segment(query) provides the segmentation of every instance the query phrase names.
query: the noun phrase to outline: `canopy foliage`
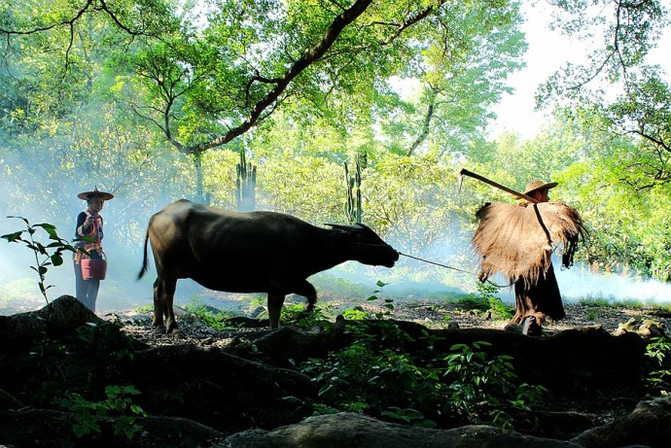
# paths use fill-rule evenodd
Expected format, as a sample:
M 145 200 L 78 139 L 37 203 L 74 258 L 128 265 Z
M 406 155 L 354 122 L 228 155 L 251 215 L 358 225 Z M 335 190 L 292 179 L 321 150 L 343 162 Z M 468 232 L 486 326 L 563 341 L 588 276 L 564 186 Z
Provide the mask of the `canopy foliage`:
M 235 208 L 237 151 L 244 151 L 258 168 L 257 207 L 288 212 L 313 222 L 342 221 L 345 193 L 343 165 L 356 153 L 365 158 L 362 181 L 364 220 L 406 250 L 427 251 L 461 242 L 456 262 L 467 264 L 473 212 L 485 201 L 511 199 L 487 186 L 470 183 L 460 197 L 453 194 L 458 168 L 465 166 L 512 188 L 522 189 L 530 177 L 560 181 L 554 196 L 583 212 L 591 234 L 578 258 L 602 269 L 631 268 L 666 281 L 671 280 L 671 216 L 663 205 L 671 194 L 671 129 L 669 75 L 658 67 L 646 65 L 646 57 L 669 22 L 669 12 L 661 0 L 644 0 L 635 4 L 602 0 L 554 2 L 558 26 L 575 39 L 597 37 L 586 64 L 569 64 L 538 90 L 538 104 L 555 111 L 555 120 L 530 141 L 510 134 L 488 137 L 488 127 L 496 118 L 492 109 L 509 89 L 506 78 L 523 66 L 526 45 L 521 4 L 508 0 L 281 1 L 275 0 L 115 0 L 0 0 L 0 84 L 0 169 L 3 173 L 1 208 L 26 217 L 32 211 L 66 229 L 79 206 L 75 193 L 94 184 L 114 192 L 117 197 L 105 214 L 114 231 L 110 238 L 138 252 L 148 216 L 171 200 L 184 197 L 206 200 L 219 207 Z

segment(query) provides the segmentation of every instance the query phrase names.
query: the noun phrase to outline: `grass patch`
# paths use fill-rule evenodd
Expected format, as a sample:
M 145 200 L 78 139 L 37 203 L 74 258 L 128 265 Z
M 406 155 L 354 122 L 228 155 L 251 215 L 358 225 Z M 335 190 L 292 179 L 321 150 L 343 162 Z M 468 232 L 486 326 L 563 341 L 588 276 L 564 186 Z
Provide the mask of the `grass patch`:
M 599 297 L 589 297 L 578 300 L 577 303 L 584 306 L 599 308 L 628 308 L 632 309 L 657 308 L 644 303 L 640 300 L 630 299 L 614 301 Z

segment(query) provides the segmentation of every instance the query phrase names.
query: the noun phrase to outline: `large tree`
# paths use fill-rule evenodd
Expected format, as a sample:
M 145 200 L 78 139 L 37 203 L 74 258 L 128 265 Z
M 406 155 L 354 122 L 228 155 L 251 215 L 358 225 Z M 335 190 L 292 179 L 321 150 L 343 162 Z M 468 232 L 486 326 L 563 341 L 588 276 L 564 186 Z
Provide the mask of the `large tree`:
M 127 86 L 140 93 L 132 104 L 135 111 L 156 125 L 170 142 L 183 153 L 194 154 L 226 144 L 270 116 L 275 109 L 287 102 L 322 115 L 336 114 L 338 120 L 370 120 L 371 104 L 385 92 L 389 76 L 420 76 L 427 89 L 426 107 L 430 108 L 414 137 L 415 147 L 425 139 L 429 122 L 443 115 L 431 113 L 439 106 L 475 96 L 463 87 L 502 90 L 497 84 L 515 64 L 506 62 L 507 51 L 501 52 L 503 40 L 509 40 L 520 19 L 516 4 L 507 0 L 456 2 L 443 0 L 378 2 L 361 0 L 347 2 L 271 1 L 205 1 L 188 10 L 171 9 L 156 1 L 111 3 L 97 0 L 64 3 L 54 0 L 36 5 L 9 1 L 1 28 L 9 54 L 35 47 L 37 41 L 44 40 L 63 55 L 63 76 L 74 76 L 85 53 L 84 42 L 79 45 L 78 36 L 101 18 L 108 22 L 107 31 L 99 30 L 100 35 L 115 37 L 119 67 L 124 59 L 135 76 L 127 78 Z M 468 108 L 480 108 L 479 117 L 495 96 Z M 514 56 L 519 54 L 520 45 L 508 43 Z M 52 44 L 60 38 L 60 49 Z M 493 64 L 494 52 L 500 58 Z M 130 39 L 119 40 L 121 34 Z
M 556 104 L 555 100 L 576 109 L 591 110 L 600 117 L 598 124 L 615 141 L 626 135 L 638 143 L 638 156 L 621 158 L 620 164 L 633 174 L 620 180 L 642 189 L 648 189 L 658 184 L 671 182 L 671 115 L 668 110 L 671 105 L 671 92 L 668 81 L 671 75 L 656 65 L 649 65 L 648 57 L 669 25 L 669 10 L 662 0 L 642 0 L 638 1 L 616 0 L 556 1 L 558 7 L 555 25 L 568 34 L 592 45 L 592 52 L 583 64 L 569 63 L 551 77 L 538 93 L 538 104 Z

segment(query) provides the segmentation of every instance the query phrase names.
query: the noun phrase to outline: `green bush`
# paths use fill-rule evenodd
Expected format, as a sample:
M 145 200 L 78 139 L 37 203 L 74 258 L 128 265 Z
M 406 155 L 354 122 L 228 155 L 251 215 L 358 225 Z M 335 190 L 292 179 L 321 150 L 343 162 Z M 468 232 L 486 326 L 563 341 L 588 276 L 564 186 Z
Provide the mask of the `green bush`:
M 671 338 L 665 336 L 663 337 L 652 338 L 650 343 L 646 346 L 646 354 L 650 359 L 646 381 L 649 388 L 649 393 L 654 396 L 659 395 L 668 395 L 671 391 L 671 356 Z
M 196 316 L 196 317 L 200 322 L 208 327 L 218 331 L 230 330 L 232 327 L 227 324 L 227 320 L 230 316 L 224 313 L 214 311 L 202 305 L 187 305 L 186 310 Z
M 78 250 L 65 240 L 58 236 L 56 228 L 53 224 L 47 223 L 40 223 L 31 225 L 28 219 L 16 216 L 9 216 L 8 218 L 20 219 L 24 222 L 26 229 L 3 235 L 0 238 L 6 239 L 10 243 L 16 243 L 24 245 L 33 252 L 35 261 L 30 267 L 38 276 L 38 286 L 47 304 L 49 304 L 49 300 L 46 291 L 54 286 L 45 284 L 48 266 L 59 266 L 63 264 L 63 252 L 69 251 L 74 253 Z M 36 236 L 36 231 L 41 228 L 47 235 L 50 243 L 46 244 L 39 241 Z
M 377 323 L 374 334 L 368 331 L 369 327 L 364 321 L 350 324 L 348 330 L 355 340 L 350 346 L 332 353 L 326 359 L 312 359 L 299 366 L 318 386 L 318 402 L 313 404 L 316 413 L 329 413 L 339 411 L 362 412 L 376 417 L 417 426 L 431 427 L 442 421 L 448 420 L 463 423 L 483 423 L 509 426 L 511 419 L 507 411 L 512 408 L 529 408 L 538 403 L 546 389 L 522 383 L 515 374 L 511 356 L 503 355 L 491 356 L 484 350 L 489 344 L 485 342 L 454 345 L 447 356 L 419 364 L 418 359 L 426 359 L 427 353 L 431 353 L 436 342 L 428 338 L 417 342 L 392 322 Z M 403 349 L 409 344 L 414 346 L 412 354 Z M 416 348 L 419 343 L 426 344 L 424 348 Z
M 93 402 L 88 400 L 77 393 L 70 393 L 64 398 L 58 400 L 59 407 L 74 414 L 73 432 L 77 438 L 94 433 L 101 433 L 100 423 L 114 416 L 114 436 L 124 436 L 130 441 L 143 428 L 136 421 L 135 416 L 145 416 L 144 411 L 132 401 L 131 396 L 140 395 L 139 391 L 134 386 L 126 386 L 112 385 L 105 388 L 106 397 L 103 401 Z
M 484 340 L 470 344 L 457 344 L 451 347 L 451 353 L 443 359 L 448 364 L 444 374 L 451 397 L 447 405 L 448 409 L 462 416 L 468 421 L 475 423 L 493 423 L 508 427 L 510 419 L 503 410 L 508 407 L 527 408 L 539 402 L 546 389 L 541 386 L 534 386 L 519 382 L 512 363 L 513 357 L 506 355 L 491 356 L 485 352 L 483 348 L 492 345 Z

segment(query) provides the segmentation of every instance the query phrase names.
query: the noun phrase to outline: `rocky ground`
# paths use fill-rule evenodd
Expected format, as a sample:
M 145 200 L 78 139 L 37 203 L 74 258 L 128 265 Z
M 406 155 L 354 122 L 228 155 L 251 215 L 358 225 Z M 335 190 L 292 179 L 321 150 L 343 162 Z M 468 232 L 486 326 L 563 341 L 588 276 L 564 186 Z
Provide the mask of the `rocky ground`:
M 456 325 L 460 328 L 481 328 L 504 329 L 508 323 L 507 319 L 487 311 L 483 311 L 470 307 L 468 303 L 450 302 L 438 299 L 425 299 L 417 297 L 410 297 L 393 301 L 391 310 L 381 305 L 382 300 L 372 301 L 323 297 L 317 301 L 328 321 L 348 309 L 356 309 L 398 320 L 408 320 L 433 328 L 446 328 L 450 325 Z M 571 328 L 589 326 L 600 326 L 609 332 L 614 332 L 629 322 L 628 329 L 646 320 L 653 319 L 671 329 L 671 308 L 656 308 L 648 305 L 584 303 L 565 303 L 566 318 L 556 322 L 547 322 L 543 328 L 547 334 Z M 264 300 L 246 295 L 236 295 L 211 291 L 200 302 L 214 312 L 221 310 L 226 314 L 260 318 L 264 318 Z M 116 316 L 132 325 L 136 319 L 138 324 L 146 324 L 151 318 L 150 303 L 142 308 L 112 311 L 104 309 L 96 313 L 102 317 L 112 318 Z M 44 306 L 43 299 L 39 298 L 0 302 L 0 315 L 8 315 L 35 310 Z M 303 304 L 303 299 L 297 296 L 290 296 L 286 304 Z M 182 312 L 183 317 L 189 313 Z
M 543 326 L 546 332 L 555 332 L 571 328 L 589 326 L 600 326 L 609 332 L 614 332 L 629 322 L 629 326 L 636 323 L 641 323 L 646 320 L 656 320 L 670 328 L 671 320 L 671 311 L 648 307 L 619 306 L 613 305 L 603 306 L 578 303 L 569 303 L 564 305 L 566 313 L 566 318 L 555 322 L 549 321 Z M 410 320 L 426 324 L 430 322 L 435 322 L 443 324 L 453 322 L 459 325 L 459 328 L 495 328 L 504 329 L 508 323 L 507 319 L 498 318 L 490 313 L 473 310 L 462 309 L 454 305 L 443 306 L 429 303 L 419 303 L 410 305 L 400 306 L 393 314 L 393 318 L 401 320 Z
M 509 319 L 498 316 L 490 311 L 467 309 L 460 304 L 413 300 L 408 302 L 396 303 L 392 310 L 366 302 L 350 306 L 352 308 L 383 316 L 385 318 L 415 322 L 430 328 L 475 328 L 504 329 L 509 328 Z M 646 321 L 658 322 L 658 328 L 671 329 L 671 311 L 651 307 L 609 306 L 574 303 L 565 304 L 566 318 L 560 321 L 546 323 L 543 327 L 544 334 L 553 334 L 567 329 L 579 327 L 601 327 L 610 333 L 618 334 L 624 331 L 638 332 Z M 124 329 L 135 337 L 151 344 L 169 344 L 171 339 L 163 335 L 154 333 L 151 328 L 152 311 L 146 309 L 106 313 L 102 316 L 109 319 L 119 319 L 124 325 Z M 239 330 L 218 332 L 207 327 L 192 314 L 176 307 L 177 316 L 181 327 L 181 339 L 187 339 L 192 343 L 208 345 L 225 345 L 230 341 L 227 335 L 237 334 Z M 250 333 L 265 333 L 270 329 L 263 325 L 263 309 L 259 308 L 251 311 L 247 317 L 252 318 L 258 316 L 260 326 L 245 329 Z M 341 302 L 332 301 L 325 307 L 332 310 L 351 308 Z
M 281 447 L 312 448 L 324 445 L 324 437 L 339 441 L 329 446 L 376 447 L 435 446 L 502 446 L 607 448 L 612 446 L 645 445 L 653 448 L 671 446 L 671 400 L 664 398 L 649 401 L 638 391 L 645 339 L 642 331 L 664 331 L 671 322 L 671 314 L 667 310 L 632 306 L 624 307 L 566 303 L 566 319 L 543 326 L 544 338 L 522 336 L 519 328 L 507 328 L 509 319 L 482 305 L 410 298 L 387 303 L 382 299 L 345 302 L 327 298 L 320 301 L 319 313 L 333 325 L 319 323 L 302 330 L 288 322 L 279 330 L 269 330 L 262 301 L 230 298 L 197 310 L 210 324 L 220 311 L 213 305 L 222 304 L 225 327 L 214 330 L 193 313 L 176 307 L 180 336 L 157 334 L 151 328 L 152 312 L 149 307 L 97 314 L 105 319 L 122 323 L 122 330 L 144 344 L 127 345 L 126 338 L 106 337 L 105 342 L 120 344 L 121 352 L 110 345 L 111 353 L 133 352 L 132 358 L 121 358 L 110 368 L 114 357 L 106 356 L 103 365 L 96 364 L 100 356 L 90 356 L 89 344 L 97 338 L 65 338 L 61 344 L 67 344 L 78 363 L 91 357 L 90 371 L 100 375 L 107 371 L 120 384 L 131 384 L 143 391 L 138 403 L 152 415 L 138 420 L 144 431 L 139 437 L 154 442 L 135 446 Z M 357 313 L 397 320 L 410 337 L 403 341 L 392 340 L 394 349 L 421 354 L 425 341 L 431 341 L 431 350 L 446 354 L 453 345 L 479 341 L 496 342 L 491 346 L 519 361 L 520 372 L 551 388 L 542 405 L 530 413 L 523 409 L 508 408 L 516 432 L 481 426 L 454 427 L 444 421 L 446 430 L 428 431 L 345 413 L 303 420 L 310 411 L 288 404 L 282 397 L 313 398 L 310 378 L 289 368 L 287 362 L 316 356 L 348 343 L 344 323 L 335 316 L 342 314 L 351 317 Z M 5 442 L 0 436 L 0 446 L 63 446 L 51 444 L 22 444 L 27 440 L 54 441 L 71 434 L 69 415 L 49 409 L 35 409 L 15 400 L 28 397 L 23 390 L 26 381 L 41 384 L 45 381 L 32 366 L 23 364 L 18 342 L 69 327 L 80 329 L 81 323 L 98 320 L 73 297 L 63 296 L 41 310 L 0 319 L 0 337 L 5 347 L 17 347 L 17 358 L 6 362 L 6 393 L 4 404 L 0 393 L 0 433 L 13 436 Z M 284 310 L 284 318 L 296 318 L 303 302 L 292 297 Z M 55 437 L 52 430 L 35 433 L 35 421 L 61 425 L 61 435 Z M 373 320 L 364 324 L 370 335 L 377 335 L 385 323 Z M 102 433 L 85 440 L 92 446 L 109 435 Z M 173 401 L 165 391 L 189 391 Z M 115 328 L 111 335 L 119 334 L 116 326 L 91 326 L 95 329 Z M 603 333 L 599 327 L 612 334 L 634 333 L 615 338 Z M 183 435 L 187 432 L 202 442 L 194 443 Z M 384 440 L 383 434 L 390 435 L 395 444 Z M 465 331 L 442 331 L 457 328 Z

